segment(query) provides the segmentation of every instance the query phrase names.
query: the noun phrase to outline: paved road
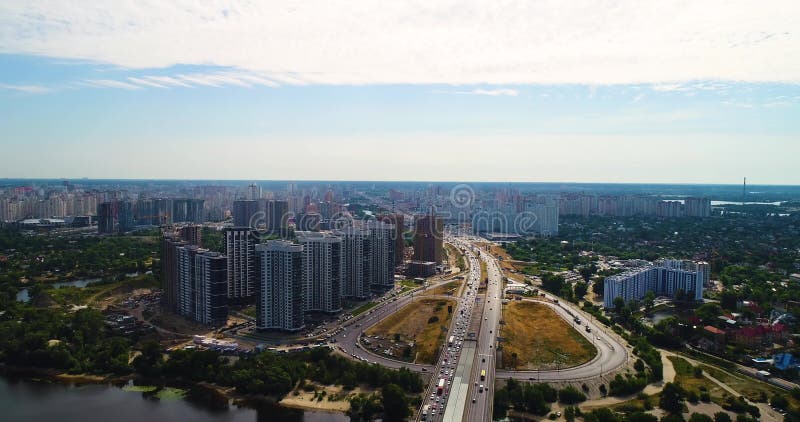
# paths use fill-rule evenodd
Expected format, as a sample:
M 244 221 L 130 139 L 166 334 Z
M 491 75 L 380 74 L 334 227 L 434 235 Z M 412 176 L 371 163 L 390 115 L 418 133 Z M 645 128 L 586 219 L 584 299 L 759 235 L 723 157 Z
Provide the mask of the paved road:
M 589 340 L 598 349 L 598 354 L 590 361 L 584 364 L 566 369 L 541 371 L 497 371 L 497 378 L 502 379 L 514 378 L 520 380 L 563 381 L 588 379 L 598 377 L 617 369 L 627 363 L 628 351 L 606 327 L 593 321 L 590 315 L 584 314 L 575 307 L 563 303 L 555 304 L 551 301 L 535 300 L 538 302 L 550 307 L 568 323 L 574 326 L 576 330 Z M 575 324 L 573 315 L 579 315 L 582 321 L 580 325 Z M 585 330 L 587 326 L 591 328 L 591 334 Z
M 492 420 L 494 385 L 496 362 L 495 358 L 496 336 L 498 324 L 501 319 L 502 281 L 502 275 L 496 262 L 487 251 L 481 251 L 476 248 L 475 252 L 487 265 L 487 275 L 488 281 L 485 296 L 481 311 L 483 319 L 478 336 L 475 360 L 470 380 L 471 395 L 476 402 L 468 404 L 465 419 L 469 421 L 487 421 Z M 482 371 L 485 371 L 485 377 L 481 377 Z

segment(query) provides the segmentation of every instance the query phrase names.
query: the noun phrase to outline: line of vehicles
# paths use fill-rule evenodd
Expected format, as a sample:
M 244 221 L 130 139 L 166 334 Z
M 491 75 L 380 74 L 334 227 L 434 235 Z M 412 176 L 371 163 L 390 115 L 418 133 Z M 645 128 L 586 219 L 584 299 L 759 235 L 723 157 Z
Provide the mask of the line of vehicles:
M 435 380 L 430 393 L 430 402 L 424 404 L 421 411 L 420 420 L 425 421 L 432 421 L 438 417 L 442 417 L 446 408 L 453 383 L 464 340 L 466 336 L 477 291 L 477 283 L 480 279 L 479 265 L 475 262 L 471 262 L 470 276 L 463 296 L 459 301 L 459 311 L 455 313 L 453 330 L 447 341 L 447 345 L 440 355 L 439 373 Z

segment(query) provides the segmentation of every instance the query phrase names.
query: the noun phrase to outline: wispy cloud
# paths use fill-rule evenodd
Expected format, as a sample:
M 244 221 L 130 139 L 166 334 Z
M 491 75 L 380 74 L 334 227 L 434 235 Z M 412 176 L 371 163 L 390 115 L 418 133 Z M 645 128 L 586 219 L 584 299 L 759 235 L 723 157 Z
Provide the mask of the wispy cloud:
M 790 107 L 794 105 L 794 103 L 787 99 L 774 99 L 776 100 L 758 101 L 752 101 L 730 100 L 722 101 L 721 104 L 726 107 L 749 109 L 760 108 L 777 108 Z
M 85 82 L 91 86 L 99 87 L 104 88 L 118 88 L 128 90 L 137 90 L 142 88 L 140 86 L 125 82 L 115 80 L 107 79 L 94 79 L 90 80 L 85 80 Z
M 518 91 L 514 89 L 502 88 L 497 89 L 475 89 L 466 91 L 460 90 L 462 91 L 433 90 L 432 93 L 440 94 L 463 95 L 472 95 L 495 96 L 510 96 L 515 97 L 519 95 Z
M 44 86 L 38 85 L 20 85 L 4 84 L 0 84 L 0 90 L 10 91 L 23 93 L 34 94 L 41 94 L 51 92 L 51 89 Z
M 423 3 L 402 2 L 389 7 L 370 0 L 311 0 L 300 2 L 235 2 L 223 5 L 213 2 L 146 0 L 75 5 L 70 2 L 38 2 L 6 0 L 0 8 L 0 53 L 34 55 L 88 61 L 131 69 L 164 69 L 174 65 L 211 65 L 262 76 L 276 84 L 439 84 L 496 86 L 534 84 L 659 84 L 657 90 L 681 90 L 680 82 L 727 80 L 746 82 L 800 82 L 800 34 L 797 30 L 800 2 L 793 0 L 758 2 L 750 0 L 714 0 L 681 2 L 681 14 L 674 14 L 675 2 L 573 0 L 568 2 L 514 2 L 510 0 L 468 3 L 449 0 Z M 266 85 L 251 78 L 219 75 L 212 77 L 187 74 L 179 80 L 193 86 Z M 127 81 L 133 85 L 157 88 L 139 81 Z

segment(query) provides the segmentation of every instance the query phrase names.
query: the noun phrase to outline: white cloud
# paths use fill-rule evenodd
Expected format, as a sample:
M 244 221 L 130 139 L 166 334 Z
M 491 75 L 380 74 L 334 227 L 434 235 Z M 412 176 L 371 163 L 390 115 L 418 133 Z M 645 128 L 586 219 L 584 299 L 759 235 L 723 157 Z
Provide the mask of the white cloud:
M 473 90 L 465 91 L 458 91 L 436 90 L 432 91 L 432 93 L 439 94 L 467 95 L 473 95 L 496 96 L 511 96 L 515 97 L 519 95 L 519 91 L 512 89 L 501 88 L 495 89 L 482 89 L 478 88 Z
M 191 88 L 192 86 L 178 79 L 172 77 L 166 76 L 145 76 L 141 79 L 166 87 L 182 87 Z
M 254 72 L 273 82 L 327 84 L 412 84 L 431 83 L 489 85 L 574 83 L 591 85 L 682 82 L 696 80 L 711 80 L 800 82 L 800 2 L 793 0 L 758 2 L 750 0 L 661 1 L 649 0 L 577 0 L 566 2 L 494 0 L 488 1 L 377 2 L 370 0 L 315 0 L 272 2 L 213 2 L 145 0 L 124 2 L 91 2 L 6 0 L 0 4 L 0 53 L 30 54 L 96 61 L 136 69 L 163 68 L 178 64 L 212 65 Z M 257 82 L 240 78 L 230 81 L 202 78 L 191 83 L 211 85 L 253 84 Z
M 150 87 L 159 88 L 168 88 L 168 87 L 162 84 L 157 83 L 147 79 L 138 78 L 134 77 L 129 77 L 128 80 L 133 83 Z
M 125 82 L 115 80 L 105 79 L 92 79 L 84 81 L 91 86 L 106 88 L 119 88 L 129 90 L 137 90 L 142 87 L 136 85 Z
M 4 84 L 0 84 L 0 90 L 12 91 L 17 92 L 32 94 L 41 94 L 50 92 L 49 88 L 39 85 L 20 85 Z

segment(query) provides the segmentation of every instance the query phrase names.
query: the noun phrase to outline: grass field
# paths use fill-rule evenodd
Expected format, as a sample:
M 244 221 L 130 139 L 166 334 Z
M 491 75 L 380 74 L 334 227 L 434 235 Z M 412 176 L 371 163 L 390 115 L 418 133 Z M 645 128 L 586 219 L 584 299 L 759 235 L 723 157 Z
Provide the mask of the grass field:
M 401 341 L 414 341 L 413 355 L 416 363 L 427 364 L 435 363 L 439 348 L 444 344 L 448 326 L 452 315 L 448 313 L 448 305 L 455 307 L 455 301 L 443 299 L 419 299 L 402 308 L 386 319 L 367 331 L 367 335 L 377 335 L 384 338 L 391 338 L 399 334 Z
M 352 311 L 352 316 L 357 316 L 363 313 L 376 306 L 379 303 L 370 301 L 360 306 Z
M 675 370 L 676 376 L 675 380 L 680 383 L 682 387 L 688 391 L 694 391 L 699 394 L 703 391 L 708 391 L 712 401 L 719 404 L 722 403 L 727 392 L 720 387 L 703 376 L 696 377 L 694 371 L 694 367 L 684 359 L 676 356 L 668 356 L 667 358 L 671 361 Z
M 596 355 L 596 348 L 584 337 L 553 311 L 545 305 L 529 302 L 512 302 L 505 307 L 504 314 L 505 323 L 499 335 L 504 338 L 502 345 L 502 366 L 507 369 L 532 370 L 539 368 L 571 367 L 587 362 Z M 560 360 L 560 365 L 555 364 Z
M 446 295 L 450 294 L 455 296 L 458 290 L 463 283 L 463 282 L 459 280 L 457 281 L 452 281 L 424 292 L 423 295 L 427 296 L 436 295 Z
M 789 401 L 792 406 L 799 406 L 800 402 L 792 397 L 789 393 L 778 388 L 747 376 L 738 374 L 734 374 L 705 364 L 698 365 L 711 376 L 727 385 L 750 400 L 753 401 L 758 401 L 764 392 L 770 399 L 774 394 L 784 395 Z

